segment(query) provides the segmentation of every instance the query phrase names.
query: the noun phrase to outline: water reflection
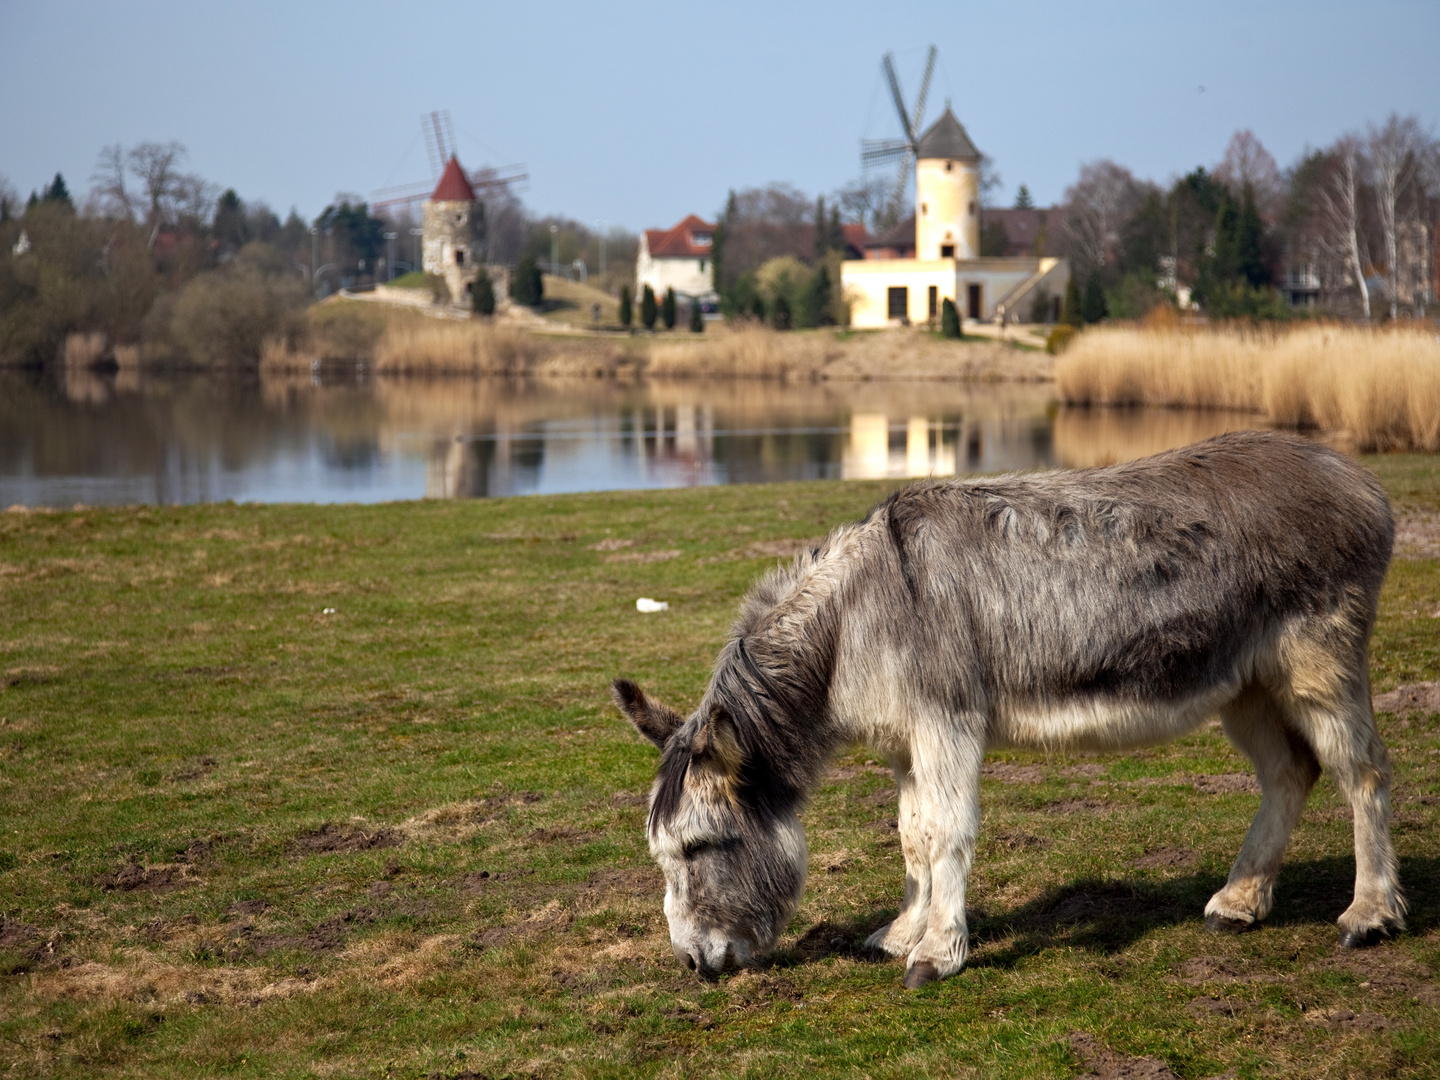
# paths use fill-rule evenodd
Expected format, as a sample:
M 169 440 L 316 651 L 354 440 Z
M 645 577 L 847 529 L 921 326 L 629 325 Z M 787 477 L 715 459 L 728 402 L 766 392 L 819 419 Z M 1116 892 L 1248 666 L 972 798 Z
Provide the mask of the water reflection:
M 936 476 L 1112 462 L 1255 422 L 1252 417 L 1155 411 L 1055 411 L 1048 386 L 877 383 L 670 382 L 626 385 L 604 380 L 537 383 L 513 380 L 372 380 L 352 369 L 305 377 L 259 378 L 79 372 L 0 373 L 0 504 L 182 503 L 221 500 L 318 502 L 463 497 L 807 479 Z

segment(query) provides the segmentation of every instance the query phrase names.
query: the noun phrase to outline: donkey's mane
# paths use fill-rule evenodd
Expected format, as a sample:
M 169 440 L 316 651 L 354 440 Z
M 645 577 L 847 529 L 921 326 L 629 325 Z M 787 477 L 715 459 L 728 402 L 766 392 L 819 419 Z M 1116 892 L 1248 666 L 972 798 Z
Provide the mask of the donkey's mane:
M 677 812 L 692 759 L 692 739 L 698 726 L 728 718 L 742 758 L 734 789 L 737 799 L 766 816 L 797 805 L 822 769 L 833 741 L 829 730 L 828 699 L 839 619 L 835 593 L 844 571 L 835 549 L 844 547 L 849 531 L 841 528 L 818 547 L 797 557 L 790 566 L 777 567 L 749 589 L 728 640 L 717 658 L 708 691 L 695 718 L 683 725 L 665 747 L 650 816 L 650 829 L 669 822 Z

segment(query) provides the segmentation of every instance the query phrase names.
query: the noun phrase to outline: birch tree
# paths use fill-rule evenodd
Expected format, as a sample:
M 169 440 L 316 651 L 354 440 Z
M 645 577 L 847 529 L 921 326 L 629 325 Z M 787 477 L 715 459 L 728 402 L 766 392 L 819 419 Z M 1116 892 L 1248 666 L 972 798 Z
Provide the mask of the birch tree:
M 1361 252 L 1360 218 L 1361 177 L 1366 166 L 1358 140 L 1351 135 L 1339 140 L 1331 152 L 1332 164 L 1325 183 L 1321 186 L 1318 197 L 1324 222 L 1323 237 L 1327 251 L 1342 262 L 1354 276 L 1358 286 L 1363 313 L 1367 321 L 1371 316 L 1371 305 Z
M 1082 165 L 1078 181 L 1065 192 L 1067 207 L 1064 229 L 1079 260 L 1095 270 L 1105 266 L 1119 239 L 1119 231 L 1140 200 L 1139 187 L 1130 171 L 1110 160 L 1100 160 Z
M 1367 140 L 1370 172 L 1375 189 L 1376 201 L 1385 252 L 1390 318 L 1398 317 L 1401 251 L 1399 239 L 1406 199 L 1413 194 L 1430 141 L 1414 116 L 1401 118 L 1393 112 L 1382 127 L 1369 126 Z

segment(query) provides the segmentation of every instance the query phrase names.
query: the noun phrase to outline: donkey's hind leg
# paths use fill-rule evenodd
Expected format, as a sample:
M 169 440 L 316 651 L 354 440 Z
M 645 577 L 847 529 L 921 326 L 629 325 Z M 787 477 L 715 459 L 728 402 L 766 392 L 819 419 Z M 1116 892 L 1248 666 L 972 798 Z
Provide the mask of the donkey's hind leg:
M 1391 772 L 1388 754 L 1376 728 L 1369 695 L 1368 678 L 1362 667 L 1360 676 L 1346 681 L 1344 689 L 1335 695 L 1334 705 L 1301 698 L 1292 705 L 1297 725 L 1302 729 L 1323 766 L 1329 771 L 1349 802 L 1353 812 L 1356 879 L 1353 902 L 1339 918 L 1341 947 L 1361 947 L 1404 927 L 1405 902 L 1399 888 L 1397 863 L 1389 830 Z
M 1286 727 L 1279 706 L 1264 689 L 1252 685 L 1221 712 L 1222 725 L 1228 737 L 1253 763 L 1262 789 L 1262 801 L 1224 886 L 1210 899 L 1205 909 L 1207 930 L 1241 932 L 1266 916 L 1272 907 L 1274 886 L 1284 851 L 1321 767 L 1303 737 Z
M 901 908 L 896 918 L 870 935 L 866 942 L 866 947 L 893 956 L 907 956 L 923 938 L 928 920 L 931 885 L 930 866 L 919 824 L 920 805 L 909 754 L 904 752 L 893 758 L 892 764 L 899 790 L 897 823 L 905 865 L 905 890 Z

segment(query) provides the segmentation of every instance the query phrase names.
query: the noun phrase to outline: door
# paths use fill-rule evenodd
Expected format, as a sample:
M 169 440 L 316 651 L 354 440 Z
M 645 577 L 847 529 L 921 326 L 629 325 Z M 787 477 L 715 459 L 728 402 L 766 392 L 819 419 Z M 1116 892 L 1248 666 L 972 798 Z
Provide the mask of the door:
M 887 310 L 888 318 L 904 320 L 908 318 L 908 287 L 889 287 L 887 291 Z
M 977 320 L 982 319 L 982 284 L 969 284 L 967 290 L 967 299 L 968 317 Z

